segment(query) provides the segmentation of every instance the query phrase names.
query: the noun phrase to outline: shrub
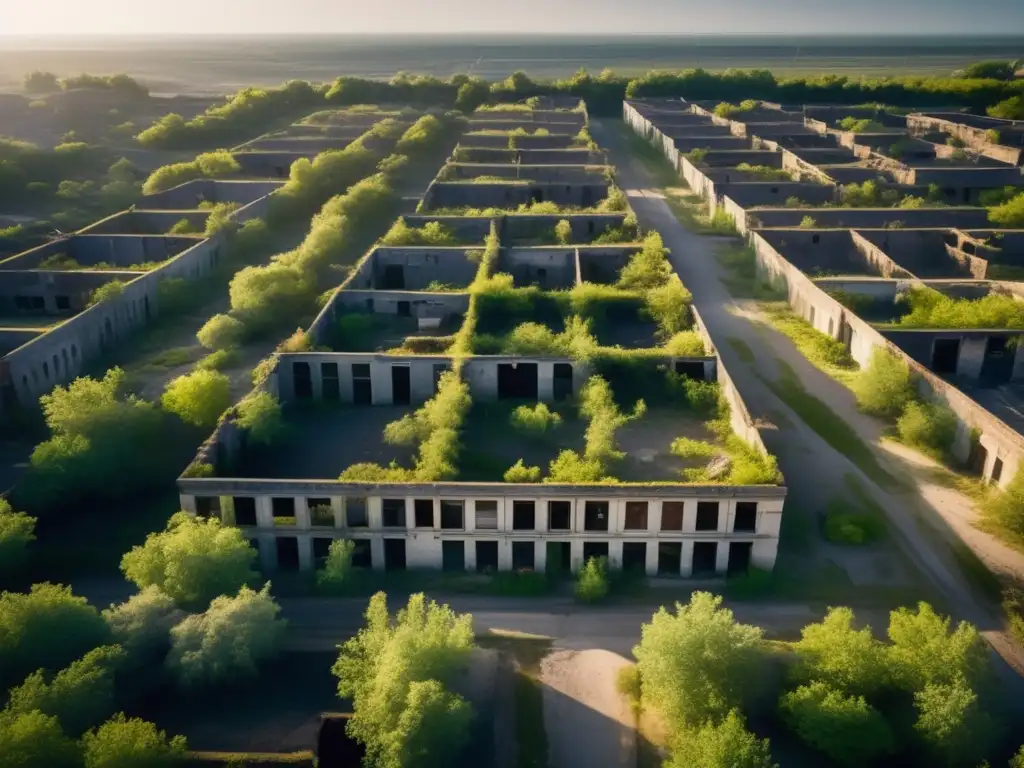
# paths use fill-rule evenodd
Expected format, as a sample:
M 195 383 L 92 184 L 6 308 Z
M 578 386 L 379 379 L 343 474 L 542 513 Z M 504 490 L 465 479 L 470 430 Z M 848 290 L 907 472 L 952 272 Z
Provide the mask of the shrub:
M 617 286 L 626 290 L 646 290 L 656 288 L 663 285 L 671 279 L 673 271 L 668 259 L 668 251 L 664 246 L 661 236 L 657 232 L 653 232 L 644 239 L 642 250 L 631 256 L 626 266 L 620 271 Z
M 527 467 L 524 463 L 523 459 L 519 459 L 516 463 L 505 472 L 503 478 L 505 483 L 539 483 L 541 480 L 541 471 L 540 467 L 534 466 Z
M 78 735 L 104 718 L 113 711 L 115 702 L 114 673 L 125 653 L 117 646 L 105 646 L 92 650 L 47 681 L 42 669 L 28 676 L 24 682 L 10 691 L 6 712 L 18 715 L 26 715 L 36 711 L 56 717 L 66 733 Z
M 898 325 L 915 328 L 977 328 L 1024 329 L 1024 302 L 1017 301 L 1012 295 L 991 293 L 979 299 L 955 299 L 930 288 L 912 288 L 901 300 L 909 305 L 910 311 L 901 317 Z
M 664 348 L 667 355 L 680 357 L 701 357 L 707 354 L 704 342 L 700 335 L 694 330 L 676 332 L 665 342 Z
M 57 719 L 37 711 L 19 715 L 0 713 L 0 752 L 4 757 L 5 768 L 79 768 L 81 761 L 77 745 L 63 733 Z
M 645 312 L 658 326 L 658 333 L 664 337 L 669 337 L 688 328 L 691 324 L 689 307 L 693 297 L 676 275 L 672 276 L 664 285 L 644 291 Z
M 22 512 L 15 512 L 7 500 L 0 497 L 0 573 L 9 574 L 19 570 L 28 560 L 29 546 L 36 538 L 34 534 L 36 519 Z
M 271 445 L 278 437 L 284 429 L 284 424 L 280 402 L 270 393 L 260 391 L 251 393 L 238 404 L 236 424 L 247 430 L 250 441 L 258 444 Z
M 1024 193 L 1020 193 L 1015 197 L 1001 204 L 989 209 L 988 217 L 990 221 L 998 226 L 1006 228 L 1019 228 L 1024 227 Z
M 214 598 L 205 612 L 188 617 L 171 629 L 171 648 L 166 663 L 180 686 L 187 688 L 196 688 L 256 676 L 260 664 L 277 656 L 284 636 L 287 622 L 277 617 L 280 609 L 271 596 L 268 583 L 258 593 L 243 585 L 235 597 L 223 595 Z
M 317 585 L 322 588 L 334 592 L 342 591 L 350 585 L 352 568 L 352 558 L 355 547 L 354 542 L 342 539 L 336 539 L 330 544 L 327 557 L 322 568 L 317 575 Z
M 736 170 L 744 173 L 749 174 L 766 181 L 776 180 L 785 181 L 791 181 L 791 173 L 785 170 L 763 165 L 751 165 L 747 163 L 740 163 L 736 166 Z
M 930 683 L 913 695 L 918 715 L 914 728 L 925 744 L 929 752 L 945 765 L 975 765 L 988 753 L 994 734 L 994 725 L 991 720 L 980 708 L 977 695 L 961 677 L 949 683 Z
M 0 676 L 8 682 L 21 679 L 37 669 L 60 669 L 109 639 L 109 631 L 98 611 L 83 598 L 74 596 L 68 587 L 45 583 L 33 585 L 28 594 L 7 592 L 0 594 Z
M 143 194 L 152 194 L 166 190 L 192 180 L 203 178 L 224 178 L 238 173 L 242 169 L 230 152 L 223 150 L 199 154 L 193 161 L 176 163 L 160 167 L 153 171 L 142 186 Z
M 424 246 L 428 245 L 439 246 L 457 245 L 458 241 L 453 232 L 439 222 L 430 222 L 419 228 L 409 227 L 403 219 L 399 219 L 381 239 L 380 244 L 387 246 L 398 246 L 407 245 Z
M 101 613 L 115 641 L 120 644 L 133 666 L 142 667 L 162 661 L 170 645 L 169 630 L 185 616 L 184 612 L 177 608 L 173 598 L 163 592 L 155 585 L 149 585 L 120 604 L 112 605 Z
M 673 441 L 670 448 L 671 453 L 683 459 L 708 459 L 718 455 L 721 451 L 715 444 L 683 437 Z
M 801 639 L 792 646 L 798 660 L 793 673 L 799 680 L 813 680 L 849 692 L 870 694 L 886 684 L 888 677 L 883 646 L 873 637 L 869 626 L 856 631 L 852 626 L 854 615 L 851 609 L 843 607 L 832 607 L 822 622 L 808 625 L 801 631 Z
M 445 689 L 445 683 L 465 667 L 474 644 L 471 615 L 456 615 L 448 606 L 426 601 L 422 593 L 411 596 L 406 607 L 393 617 L 389 614 L 385 593 L 377 593 L 371 600 L 366 612 L 366 626 L 344 644 L 332 671 L 338 679 L 338 695 L 352 700 L 354 713 L 347 726 L 347 733 L 365 746 L 368 760 L 376 764 L 420 768 L 451 764 L 468 740 L 472 708 L 461 697 Z
M 222 349 L 212 352 L 201 359 L 196 363 L 196 367 L 200 370 L 219 371 L 236 365 L 239 361 L 239 355 L 237 350 L 233 349 Z
M 780 705 L 784 718 L 804 741 L 828 756 L 830 760 L 839 765 L 858 766 L 870 764 L 873 759 L 892 750 L 894 745 L 893 736 L 884 718 L 860 696 L 849 696 L 823 682 L 818 681 L 798 688 L 782 697 Z
M 817 227 L 817 221 L 812 216 L 806 215 L 800 220 L 799 228 L 804 229 L 812 229 Z
M 523 405 L 517 407 L 510 417 L 510 424 L 515 428 L 526 432 L 541 433 L 558 428 L 562 423 L 562 417 L 556 412 L 550 409 L 546 403 L 539 402 L 535 406 Z
M 616 186 L 610 186 L 608 190 L 606 198 L 599 204 L 598 209 L 603 212 L 620 212 L 628 210 L 629 207 L 627 198 L 624 192 Z
M 607 559 L 590 557 L 578 573 L 574 587 L 574 596 L 582 602 L 589 603 L 598 602 L 607 596 L 609 589 L 607 570 Z
M 223 412 L 230 406 L 230 381 L 226 375 L 212 370 L 197 370 L 170 380 L 161 398 L 161 405 L 165 411 L 175 414 L 186 424 L 207 428 L 214 426 Z
M 565 219 L 561 219 L 555 224 L 554 233 L 555 242 L 562 245 L 568 245 L 572 240 L 572 228 L 570 222 Z
M 443 137 L 445 130 L 445 124 L 435 116 L 427 114 L 421 117 L 403 133 L 396 146 L 397 151 L 406 153 L 413 152 L 437 145 Z
M 907 404 L 902 415 L 898 419 L 896 425 L 900 440 L 933 455 L 943 456 L 948 454 L 955 439 L 958 423 L 955 413 L 943 403 L 924 403 L 913 401 Z
M 124 292 L 126 283 L 120 280 L 113 280 L 100 286 L 93 291 L 90 297 L 89 306 L 94 306 L 104 302 L 111 301 L 121 296 Z
M 119 713 L 97 729 L 84 735 L 82 742 L 84 757 L 84 768 L 134 768 L 142 766 L 149 768 L 170 768 L 181 763 L 185 755 L 187 744 L 184 736 L 176 736 L 170 739 L 152 723 L 136 718 L 126 718 L 123 713 Z
M 201 609 L 217 596 L 234 592 L 257 577 L 252 567 L 256 559 L 256 553 L 237 528 L 224 526 L 215 518 L 202 520 L 180 511 L 170 519 L 165 530 L 148 535 L 144 544 L 135 546 L 122 558 L 121 569 L 127 579 L 142 589 L 154 585 L 185 609 Z
M 895 189 L 889 189 L 882 183 L 873 180 L 869 180 L 859 184 L 854 183 L 843 185 L 840 190 L 840 195 L 843 205 L 850 207 L 889 207 L 895 205 L 900 200 L 900 192 Z
M 858 374 L 852 385 L 859 407 L 868 414 L 890 418 L 898 416 L 916 396 L 909 366 L 905 361 L 886 349 L 876 348 L 872 352 L 868 365 Z
M 724 717 L 736 706 L 756 667 L 762 632 L 759 628 L 736 623 L 731 610 L 722 607 L 722 598 L 706 592 L 695 592 L 687 605 L 675 603 L 675 616 L 663 607 L 641 628 L 641 641 L 633 650 L 642 678 L 644 699 L 660 711 L 670 732 L 705 723 L 709 718 Z
M 732 710 L 718 725 L 712 719 L 697 727 L 685 728 L 672 735 L 670 743 L 670 759 L 664 764 L 664 768 L 779 768 L 772 761 L 768 739 L 759 739 L 753 734 L 746 730 L 743 718 L 737 710 Z
M 987 108 L 986 113 L 992 117 L 1011 120 L 1024 120 L 1024 97 L 1017 95 L 1009 98 Z
M 891 644 L 886 647 L 887 657 L 894 681 L 908 691 L 920 690 L 930 684 L 950 685 L 960 680 L 976 683 L 983 682 L 989 671 L 986 643 L 974 626 L 962 621 L 951 631 L 951 619 L 936 614 L 928 603 L 919 602 L 916 612 L 904 607 L 891 611 L 888 635 Z
M 850 116 L 838 121 L 838 127 L 843 130 L 854 133 L 875 133 L 884 131 L 884 126 L 880 123 L 876 121 L 868 119 L 860 119 Z

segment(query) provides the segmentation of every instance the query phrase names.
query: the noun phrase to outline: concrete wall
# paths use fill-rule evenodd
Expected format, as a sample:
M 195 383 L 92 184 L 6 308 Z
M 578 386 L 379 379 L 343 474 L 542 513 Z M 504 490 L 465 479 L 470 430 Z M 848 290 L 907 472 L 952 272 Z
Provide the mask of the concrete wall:
M 880 209 L 856 208 L 761 209 L 747 212 L 726 196 L 722 201 L 723 207 L 736 218 L 737 226 L 742 232 L 754 227 L 798 227 L 805 216 L 813 218 L 819 228 L 849 227 L 861 229 L 881 228 L 894 222 L 901 222 L 904 228 L 926 228 L 949 227 L 971 228 L 984 227 L 987 220 L 987 210 L 983 208 L 940 208 L 904 209 L 884 208 Z
M 1024 142 L 1018 142 L 1023 146 L 1008 146 L 1008 139 L 1019 131 L 1024 137 L 1024 124 L 1009 121 L 952 113 L 954 114 L 912 114 L 907 116 L 907 126 L 914 135 L 936 131 L 940 131 L 955 137 L 972 149 L 990 158 L 1014 165 L 1020 165 L 1024 156 Z M 1000 143 L 993 142 L 986 131 L 993 130 L 1000 132 Z M 1008 135 L 1005 140 L 1003 134 Z
M 789 302 L 794 311 L 819 330 L 845 342 L 853 358 L 863 367 L 868 363 L 874 348 L 882 347 L 906 360 L 918 377 L 918 387 L 924 396 L 943 400 L 958 417 L 958 430 L 952 453 L 960 462 L 967 462 L 971 454 L 971 435 L 973 429 L 980 433 L 980 444 L 988 451 L 982 477 L 991 478 L 997 457 L 1004 464 L 999 484 L 1005 486 L 1013 477 L 1024 454 L 1024 438 L 1014 430 L 953 385 L 943 380 L 891 343 L 876 329 L 841 305 L 791 264 L 757 232 L 751 234 L 750 241 L 757 255 L 758 270 L 764 279 L 787 291 Z
M 909 274 L 882 275 L 900 277 L 915 276 L 921 278 L 983 278 L 985 265 L 982 260 L 961 253 L 958 259 L 954 250 L 946 246 L 947 230 L 914 229 L 910 230 L 864 230 L 857 235 L 885 253 Z M 979 275 L 972 272 L 972 262 L 978 262 Z
M 62 315 L 66 317 L 75 312 L 79 312 L 86 308 L 93 292 L 101 286 L 114 280 L 126 282 L 139 278 L 140 273 L 131 271 L 40 271 L 36 270 L 10 271 L 0 270 L 0 314 L 11 315 Z M 21 306 L 27 301 L 32 308 Z
M 428 285 L 435 281 L 454 287 L 467 287 L 475 277 L 478 269 L 478 260 L 469 257 L 474 249 L 457 247 L 400 247 L 378 246 L 373 249 L 366 259 L 361 260 L 345 282 L 347 287 L 353 289 L 383 289 L 387 287 L 386 274 L 389 269 L 401 268 L 404 290 L 418 291 L 427 289 Z
M 283 404 L 297 401 L 295 389 L 295 373 L 296 363 L 309 365 L 313 400 L 325 400 L 323 382 L 326 374 L 337 372 L 340 402 L 351 404 L 353 400 L 353 365 L 369 365 L 372 399 L 372 405 L 394 405 L 391 368 L 402 367 L 410 369 L 410 382 L 411 402 L 418 405 L 435 395 L 435 366 L 445 370 L 451 368 L 451 358 L 439 356 L 397 356 L 381 354 L 319 352 L 311 353 L 281 354 L 277 368 L 278 395 Z
M 622 568 L 624 543 L 645 544 L 644 570 L 651 575 L 658 574 L 658 544 L 679 544 L 681 565 L 677 576 L 691 576 L 695 542 L 717 543 L 714 572 L 723 576 L 728 568 L 730 547 L 734 544 L 751 544 L 751 566 L 769 571 L 775 562 L 785 489 L 770 487 L 666 486 L 661 487 L 530 485 L 448 483 L 410 485 L 264 480 L 180 479 L 178 483 L 182 508 L 192 512 L 215 501 L 227 523 L 233 522 L 234 498 L 254 498 L 257 526 L 244 529 L 246 537 L 258 541 L 263 570 L 276 569 L 276 538 L 293 536 L 298 543 L 300 569 L 313 569 L 312 539 L 348 538 L 369 543 L 373 569 L 385 569 L 384 539 L 404 539 L 406 568 L 441 568 L 443 542 L 462 542 L 466 571 L 477 570 L 476 542 L 497 542 L 499 570 L 512 570 L 512 543 L 532 543 L 533 570 L 545 571 L 547 542 L 569 542 L 571 570 L 578 570 L 584 563 L 584 543 L 607 542 L 610 568 Z M 587 501 L 608 504 L 608 531 L 590 531 L 584 526 Z M 272 511 L 273 497 L 292 497 L 295 501 L 295 526 L 275 526 Z M 710 532 L 696 532 L 697 504 L 710 502 L 718 505 L 718 529 Z M 513 530 L 513 505 L 515 501 L 533 501 L 535 526 L 532 530 Z M 316 529 L 311 525 L 310 499 L 328 499 L 335 525 Z M 404 500 L 405 524 L 398 528 L 383 526 L 383 499 Z M 558 501 L 569 502 L 570 517 L 568 530 L 550 530 L 547 504 Z M 738 503 L 756 503 L 755 529 L 750 532 L 733 530 Z M 639 529 L 626 529 L 626 502 L 647 504 L 647 525 Z M 441 529 L 441 502 L 454 502 L 463 508 L 461 527 Z M 682 503 L 682 531 L 662 529 L 663 504 Z M 414 499 L 431 499 L 433 509 L 432 526 L 415 528 Z M 477 503 L 493 501 L 497 510 L 496 528 L 477 527 Z M 347 524 L 350 504 L 366 510 L 367 526 L 351 527 Z
M 23 345 L 40 335 L 43 331 L 26 328 L 10 328 L 4 327 L 0 329 L 0 356 L 4 355 L 9 352 Z M 4 363 L 0 360 L 0 367 Z
M 234 153 L 233 157 L 241 167 L 240 175 L 262 179 L 288 179 L 292 163 L 301 158 L 313 159 L 318 153 L 314 151 L 304 151 L 292 150 L 290 151 L 258 152 L 242 152 Z
M 432 221 L 437 221 L 454 232 L 459 239 L 466 243 L 475 242 L 482 243 L 489 233 L 492 220 L 498 224 L 500 242 L 508 245 L 517 240 L 527 240 L 550 236 L 556 224 L 563 219 L 569 221 L 572 229 L 574 243 L 588 241 L 609 229 L 621 227 L 626 215 L 622 213 L 604 214 L 575 213 L 571 214 L 536 215 L 514 215 L 495 217 L 472 217 L 417 215 L 407 215 L 403 217 L 410 227 L 420 228 Z
M 143 203 L 146 209 L 158 209 L 183 210 L 197 208 L 202 202 L 217 203 L 236 203 L 247 205 L 274 192 L 283 185 L 284 181 L 215 180 L 202 179 L 188 182 L 158 193 L 144 196 Z
M 513 179 L 521 179 L 539 182 L 562 182 L 599 184 L 607 182 L 606 173 L 609 169 L 605 166 L 553 165 L 538 165 L 524 166 L 512 163 L 448 163 L 438 174 L 438 181 L 451 181 L 489 176 Z
M 203 236 L 91 235 L 75 235 L 62 240 L 56 240 L 1 261 L 0 270 L 25 270 L 38 268 L 41 262 L 53 256 L 62 255 L 72 258 L 81 266 L 86 267 L 101 263 L 127 268 L 143 263 L 164 261 L 204 241 Z
M 328 136 L 311 136 L 307 137 L 295 136 L 261 137 L 236 147 L 234 151 L 299 153 L 303 155 L 316 154 L 327 151 L 343 149 L 352 143 L 360 134 L 350 137 Z
M 436 182 L 432 184 L 423 199 L 422 210 L 465 207 L 486 208 L 511 208 L 536 202 L 553 202 L 559 205 L 582 207 L 590 207 L 598 204 L 607 197 L 609 183 L 603 179 L 596 183 L 565 182 L 561 183 L 508 183 Z
M 538 373 L 538 402 L 554 402 L 554 369 L 556 364 L 570 364 L 573 370 L 573 394 L 578 393 L 591 373 L 589 366 L 564 358 L 535 358 L 523 356 L 487 356 L 477 355 L 466 360 L 462 367 L 462 378 L 470 387 L 472 399 L 483 401 L 496 401 L 498 397 L 498 379 L 499 365 L 506 364 L 536 363 Z
M 528 149 L 567 149 L 572 147 L 574 142 L 574 134 L 523 135 L 478 133 L 464 133 L 460 140 L 460 146 L 477 148 L 506 149 L 510 148 L 510 141 L 515 140 L 511 148 Z
M 517 286 L 537 285 L 546 290 L 573 287 L 577 281 L 576 249 L 571 246 L 553 246 L 551 247 L 517 248 L 503 249 L 500 255 L 497 271 L 511 274 Z
M 880 334 L 924 367 L 931 369 L 935 344 L 936 340 L 947 340 L 956 339 L 959 343 L 959 353 L 955 375 L 957 379 L 965 382 L 979 382 L 987 344 L 989 338 L 1018 339 L 1024 334 L 1010 331 L 1002 332 L 987 330 L 943 329 L 898 330 L 880 329 Z M 1024 362 L 1024 354 L 1016 342 L 1007 346 L 1014 349 L 1014 365 L 1010 381 L 1019 382 L 1024 375 L 1021 367 Z
M 810 183 L 771 181 L 745 182 L 716 185 L 716 190 L 723 195 L 727 195 L 745 208 L 764 206 L 774 207 L 783 205 L 789 197 L 795 197 L 808 204 L 817 205 L 834 202 L 837 194 L 836 187 Z
M 131 210 L 117 213 L 80 230 L 76 234 L 85 235 L 114 234 L 119 235 L 163 235 L 182 220 L 188 221 L 193 231 L 203 232 L 210 214 L 208 210 L 184 210 L 180 211 L 164 210 Z
M 461 143 L 454 156 L 461 162 L 470 163 L 500 163 L 519 164 L 524 166 L 543 165 L 603 165 L 606 161 L 604 153 L 584 148 L 554 149 L 518 149 L 474 147 Z

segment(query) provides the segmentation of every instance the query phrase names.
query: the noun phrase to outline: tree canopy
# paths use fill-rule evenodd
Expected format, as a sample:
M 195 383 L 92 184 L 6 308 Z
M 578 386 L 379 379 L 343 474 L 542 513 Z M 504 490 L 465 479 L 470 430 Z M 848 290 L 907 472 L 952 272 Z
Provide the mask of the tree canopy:
M 28 546 L 36 539 L 34 534 L 36 519 L 22 512 L 15 512 L 7 500 L 0 497 L 0 573 L 12 573 L 24 565 L 28 558 Z
M 211 370 L 198 369 L 175 378 L 168 383 L 161 398 L 161 405 L 167 412 L 175 414 L 185 423 L 196 427 L 211 428 L 216 424 L 221 414 L 229 407 L 231 402 L 229 378 L 225 374 Z
M 664 768 L 779 768 L 772 762 L 768 740 L 758 738 L 746 730 L 742 716 L 733 709 L 717 726 L 713 721 L 707 721 L 703 726 L 684 728 L 671 737 L 671 758 L 664 764 Z
M 81 762 L 77 745 L 63 733 L 57 718 L 35 711 L 24 714 L 14 714 L 7 711 L 0 713 L 0 750 L 5 768 L 79 768 Z
M 179 763 L 185 753 L 187 745 L 184 737 L 177 736 L 170 739 L 152 723 L 136 718 L 126 718 L 123 713 L 119 713 L 97 729 L 86 734 L 82 740 L 84 768 L 168 768 Z
M 886 683 L 888 679 L 884 647 L 873 637 L 869 626 L 856 631 L 852 626 L 854 618 L 853 611 L 846 607 L 830 608 L 822 622 L 805 626 L 801 634 L 801 640 L 794 644 L 793 648 L 797 656 L 796 674 L 799 679 L 819 681 L 835 687 L 842 691 L 865 693 L 874 692 Z

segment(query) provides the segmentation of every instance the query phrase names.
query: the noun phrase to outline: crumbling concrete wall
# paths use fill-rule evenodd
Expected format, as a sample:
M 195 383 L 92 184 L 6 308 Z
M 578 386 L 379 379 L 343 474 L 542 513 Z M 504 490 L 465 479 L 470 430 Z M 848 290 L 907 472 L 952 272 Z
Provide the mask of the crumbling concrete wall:
M 157 210 L 131 210 L 117 213 L 80 230 L 75 234 L 84 235 L 164 235 L 173 227 L 183 220 L 188 222 L 193 233 L 200 233 L 204 231 L 210 212 L 206 210 L 189 210 L 179 211 Z
M 467 146 L 463 141 L 457 149 L 456 154 L 460 162 L 473 163 L 488 163 L 519 164 L 524 166 L 539 165 L 602 165 L 607 162 L 604 153 L 584 148 L 552 149 L 525 149 L 511 150 L 507 148 L 488 148 Z
M 518 287 L 536 285 L 546 290 L 572 287 L 577 283 L 576 252 L 574 246 L 553 246 L 551 247 L 511 248 L 503 249 L 499 258 L 498 271 L 511 274 Z
M 891 227 L 898 221 L 903 228 L 937 228 L 948 227 L 973 228 L 984 227 L 987 220 L 987 210 L 983 208 L 931 208 L 909 209 L 879 208 L 848 208 L 760 209 L 748 212 L 726 196 L 721 203 L 727 212 L 735 217 L 741 233 L 751 228 L 798 227 L 805 216 L 812 218 L 818 228 L 844 227 L 862 229 Z
M 201 203 L 237 203 L 241 205 L 247 205 L 274 192 L 283 185 L 284 181 L 224 180 L 201 179 L 188 182 L 158 193 L 143 196 L 142 207 L 149 209 L 164 209 L 177 211 L 198 208 Z
M 454 181 L 478 178 L 483 176 L 516 179 L 545 183 L 558 182 L 599 184 L 607 182 L 608 167 L 602 166 L 546 165 L 525 166 L 513 163 L 448 163 L 437 176 L 438 181 Z
M 537 365 L 538 402 L 554 402 L 554 371 L 556 365 L 570 365 L 572 369 L 572 394 L 578 393 L 585 383 L 591 372 L 590 367 L 586 364 L 564 358 L 538 358 L 515 356 L 475 356 L 466 360 L 462 368 L 462 378 L 469 385 L 472 399 L 482 401 L 496 401 L 498 397 L 498 381 L 499 365 L 506 364 L 518 365 L 524 363 Z
M 510 183 L 434 182 L 423 198 L 423 210 L 464 207 L 487 208 L 512 208 L 537 202 L 553 202 L 559 205 L 589 207 L 597 204 L 607 197 L 608 183 L 602 179 L 599 183 L 586 184 L 576 183 Z
M 574 134 L 518 135 L 513 134 L 465 133 L 460 137 L 460 145 L 471 148 L 542 150 L 567 150 L 574 146 Z
M 280 354 L 277 370 L 278 396 L 284 404 L 298 401 L 295 386 L 296 364 L 308 366 L 312 388 L 311 400 L 325 401 L 324 379 L 338 379 L 339 402 L 350 404 L 354 402 L 353 365 L 366 365 L 369 369 L 371 388 L 371 405 L 394 405 L 394 392 L 392 382 L 392 367 L 409 368 L 410 394 L 411 404 L 419 404 L 431 398 L 436 392 L 436 382 L 439 372 L 451 368 L 451 359 L 443 356 L 404 356 L 381 354 L 318 352 L 310 353 Z
M 338 292 L 333 302 L 334 309 L 339 314 L 349 311 L 406 316 L 444 321 L 464 314 L 468 307 L 469 297 L 468 293 L 454 292 L 436 292 L 405 290 L 371 290 L 349 289 Z
M 23 271 L 0 271 L 0 314 L 19 315 L 23 313 L 46 315 L 65 315 L 85 309 L 94 291 L 101 286 L 114 280 L 126 282 L 139 278 L 139 272 L 121 271 L 48 271 L 27 270 Z
M 426 290 L 429 285 L 434 282 L 456 287 L 468 287 L 475 277 L 478 269 L 478 259 L 469 258 L 474 249 L 457 247 L 392 247 L 382 246 L 374 249 L 370 258 L 361 264 L 358 278 L 346 282 L 348 288 L 383 289 L 388 287 L 388 272 L 402 271 L 403 290 Z
M 907 126 L 915 136 L 935 131 L 940 131 L 955 137 L 972 149 L 990 158 L 1013 165 L 1021 165 L 1024 158 L 1024 123 L 955 113 L 924 113 L 907 115 Z M 988 131 L 997 131 L 999 141 L 994 141 Z
M 260 137 L 233 148 L 237 152 L 267 152 L 298 153 L 303 155 L 318 154 L 327 151 L 335 151 L 343 149 L 352 143 L 360 134 L 350 137 L 343 137 L 327 135 L 315 136 L 294 136 Z
M 318 153 L 314 151 L 292 151 L 256 152 L 239 152 L 232 155 L 241 168 L 240 175 L 261 179 L 288 179 L 292 163 L 299 159 L 304 158 L 312 160 Z

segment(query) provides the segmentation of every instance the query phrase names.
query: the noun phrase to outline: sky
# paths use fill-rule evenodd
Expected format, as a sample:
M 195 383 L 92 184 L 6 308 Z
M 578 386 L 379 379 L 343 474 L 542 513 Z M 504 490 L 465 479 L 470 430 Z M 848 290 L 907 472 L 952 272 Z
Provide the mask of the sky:
M 328 34 L 405 33 L 426 34 L 473 32 L 510 33 L 564 33 L 681 35 L 712 33 L 751 34 L 803 34 L 821 32 L 852 34 L 942 34 L 1024 34 L 1024 0 L 753 0 L 513 0 L 239 0 L 0 0 L 0 36 L 207 34 Z

